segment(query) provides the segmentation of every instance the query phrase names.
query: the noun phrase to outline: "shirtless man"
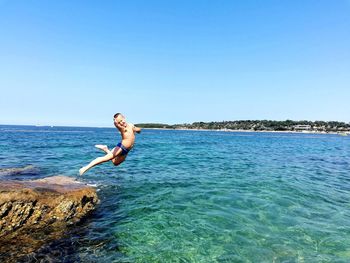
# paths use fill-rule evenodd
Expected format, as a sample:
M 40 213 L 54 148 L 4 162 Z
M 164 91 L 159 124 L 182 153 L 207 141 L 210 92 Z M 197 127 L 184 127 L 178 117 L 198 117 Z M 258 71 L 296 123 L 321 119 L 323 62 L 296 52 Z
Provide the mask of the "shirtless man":
M 113 164 L 117 166 L 125 160 L 128 153 L 134 145 L 135 137 L 135 132 L 140 134 L 141 129 L 137 127 L 130 123 L 127 123 L 125 117 L 120 113 L 114 114 L 114 124 L 121 134 L 122 138 L 122 142 L 118 143 L 116 147 L 111 150 L 110 151 L 106 145 L 95 145 L 95 147 L 105 152 L 106 154 L 105 156 L 99 157 L 90 162 L 87 166 L 82 167 L 79 171 L 79 174 L 82 175 L 88 170 L 93 167 L 97 165 L 112 160 Z

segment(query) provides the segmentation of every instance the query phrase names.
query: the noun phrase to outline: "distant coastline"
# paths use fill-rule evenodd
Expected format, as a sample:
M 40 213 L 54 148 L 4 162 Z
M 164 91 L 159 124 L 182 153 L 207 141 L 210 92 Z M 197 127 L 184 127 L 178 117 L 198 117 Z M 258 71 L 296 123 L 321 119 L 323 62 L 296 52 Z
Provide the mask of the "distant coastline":
M 207 122 L 195 122 L 191 124 L 177 124 L 171 125 L 159 123 L 140 123 L 136 125 L 142 128 L 148 129 L 171 130 L 185 130 L 208 131 L 242 132 L 268 132 L 291 133 L 325 134 L 338 134 L 346 136 L 350 134 L 350 123 L 334 121 L 314 121 L 316 122 L 308 121 L 296 121 L 288 120 L 284 121 L 258 120 L 241 120 L 237 121 Z
M 344 136 L 350 136 L 350 123 L 332 121 L 328 122 L 322 121 L 313 122 L 307 121 L 249 121 L 234 121 L 212 122 L 197 122 L 190 124 L 176 124 L 172 125 L 159 123 L 138 123 L 134 125 L 144 129 L 163 130 L 206 131 L 239 132 L 285 133 L 323 134 L 336 134 Z M 15 128 L 28 127 L 33 128 L 33 131 L 41 131 L 52 132 L 65 131 L 66 128 L 71 129 L 70 132 L 77 131 L 77 133 L 81 129 L 87 129 L 91 128 L 96 129 L 114 129 L 114 127 L 72 126 L 33 125 L 26 125 L 0 124 L 1 129 L 8 127 L 17 127 Z
M 144 128 L 142 129 L 149 130 L 168 130 L 187 131 L 200 131 L 207 132 L 211 131 L 228 132 L 236 132 L 255 133 L 280 133 L 289 134 L 287 133 L 296 134 L 331 134 L 336 135 L 343 134 L 339 132 L 326 132 L 306 131 L 281 131 L 261 130 L 257 131 L 251 130 L 234 130 L 214 129 L 188 129 L 168 128 Z M 349 135 L 350 137 L 350 132 L 344 132 L 345 136 Z

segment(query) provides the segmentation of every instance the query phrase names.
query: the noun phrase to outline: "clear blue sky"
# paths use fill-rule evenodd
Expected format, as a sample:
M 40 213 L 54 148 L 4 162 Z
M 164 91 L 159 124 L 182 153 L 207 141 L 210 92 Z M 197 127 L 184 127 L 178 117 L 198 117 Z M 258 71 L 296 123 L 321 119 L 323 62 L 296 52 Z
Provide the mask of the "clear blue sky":
M 303 120 L 331 120 L 350 121 L 350 0 L 317 0 L 255 1 L 251 0 L 231 1 L 179 0 L 157 1 L 33 1 L 0 0 L 0 124 L 74 125 L 81 126 L 111 126 L 113 113 L 122 111 L 131 122 L 189 123 L 195 121 L 215 121 L 244 119 Z

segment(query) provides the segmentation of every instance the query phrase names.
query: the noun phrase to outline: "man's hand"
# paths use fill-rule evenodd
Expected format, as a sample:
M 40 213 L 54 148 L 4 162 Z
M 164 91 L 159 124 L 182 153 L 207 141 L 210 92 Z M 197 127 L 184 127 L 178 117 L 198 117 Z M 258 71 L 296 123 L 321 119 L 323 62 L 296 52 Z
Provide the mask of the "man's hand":
M 137 133 L 140 133 L 141 132 L 141 128 L 137 127 L 133 125 L 133 131 Z

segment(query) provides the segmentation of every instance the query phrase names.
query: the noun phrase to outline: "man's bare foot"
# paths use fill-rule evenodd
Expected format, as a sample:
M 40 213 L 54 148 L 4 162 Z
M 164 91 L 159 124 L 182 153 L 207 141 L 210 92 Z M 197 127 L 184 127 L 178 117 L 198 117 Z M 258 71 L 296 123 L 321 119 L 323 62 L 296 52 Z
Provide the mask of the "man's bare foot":
M 79 170 L 79 174 L 82 176 L 86 171 L 85 165 L 84 167 L 83 167 Z
M 109 151 L 107 146 L 105 145 L 95 145 L 95 147 L 105 152 L 105 153 L 109 153 L 107 152 Z

